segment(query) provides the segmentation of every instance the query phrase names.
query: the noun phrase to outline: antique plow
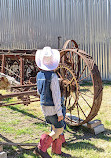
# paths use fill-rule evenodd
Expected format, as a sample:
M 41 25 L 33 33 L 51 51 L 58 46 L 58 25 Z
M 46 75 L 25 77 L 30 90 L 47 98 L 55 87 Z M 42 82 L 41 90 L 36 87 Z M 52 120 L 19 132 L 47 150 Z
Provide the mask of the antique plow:
M 66 121 L 71 121 L 72 124 L 76 126 L 86 123 L 92 120 L 97 114 L 100 108 L 102 99 L 102 88 L 103 90 L 101 77 L 97 66 L 92 58 L 92 57 L 82 50 L 78 48 L 78 47 L 77 43 L 73 40 L 69 40 L 65 42 L 65 43 L 62 50 L 60 50 L 60 54 L 61 58 L 60 64 L 56 70 L 55 70 L 58 75 L 61 79 L 63 83 L 63 87 L 65 91 L 65 105 L 67 109 L 67 112 L 70 112 L 70 114 L 74 115 L 76 119 L 74 120 L 66 116 Z M 5 53 L 1 53 L 0 55 L 6 55 L 5 59 L 1 57 L 2 61 L 1 66 L 2 73 L 6 67 L 3 61 L 4 59 L 4 61 L 12 57 L 17 62 L 19 68 L 23 72 L 19 72 L 19 70 L 17 75 L 21 84 L 22 85 L 14 86 L 11 88 L 15 91 L 13 94 L 3 95 L 0 96 L 0 106 L 8 106 L 9 104 L 3 103 L 2 100 L 8 98 L 13 97 L 17 97 L 23 101 L 18 103 L 22 103 L 25 105 L 27 105 L 34 101 L 38 101 L 39 99 L 37 95 L 36 88 L 36 83 L 35 79 L 36 77 L 36 73 L 39 71 L 34 61 L 35 51 L 30 50 L 26 51 L 25 49 L 24 53 L 20 51 L 16 52 L 12 51 L 11 54 L 5 51 Z M 34 73 L 31 77 L 31 73 L 26 76 L 27 72 L 26 69 L 28 69 L 24 63 L 28 63 Z M 16 103 L 10 103 L 10 105 L 15 105 Z M 8 60 L 9 63 L 12 60 Z M 32 98 L 29 96 L 33 96 Z M 16 72 L 13 73 L 16 74 Z

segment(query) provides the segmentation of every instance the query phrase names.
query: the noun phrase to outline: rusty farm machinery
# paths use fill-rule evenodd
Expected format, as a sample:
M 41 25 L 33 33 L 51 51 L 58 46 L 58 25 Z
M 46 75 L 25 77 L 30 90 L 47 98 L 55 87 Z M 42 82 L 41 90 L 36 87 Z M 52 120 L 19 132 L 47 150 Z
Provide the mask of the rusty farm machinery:
M 57 69 L 55 70 L 58 75 L 64 82 L 63 87 L 64 85 L 65 91 L 65 104 L 67 111 L 71 114 L 75 115 L 77 119 L 76 120 L 72 120 L 72 119 L 66 116 L 66 121 L 71 121 L 74 126 L 78 126 L 86 123 L 92 120 L 97 114 L 100 108 L 102 99 L 102 88 L 103 90 L 102 83 L 100 73 L 97 66 L 91 56 L 89 55 L 84 51 L 80 49 L 79 48 L 77 43 L 73 40 L 69 40 L 67 41 L 66 41 L 63 47 L 60 51 L 61 60 L 59 65 Z M 36 83 L 36 75 L 39 70 L 36 65 L 35 62 L 35 56 L 36 50 L 0 50 L 0 58 L 1 62 L 0 65 L 1 73 L 8 75 L 14 78 L 19 84 L 14 85 L 10 87 L 11 93 L 5 94 L 0 94 L 0 107 L 5 106 L 20 104 L 28 105 L 32 102 L 36 102 L 39 101 L 39 97 L 37 96 Z M 6 98 L 13 98 L 11 97 L 15 97 L 17 98 L 16 102 L 12 102 L 8 103 Z M 3 78 L 1 76 L 0 83 Z

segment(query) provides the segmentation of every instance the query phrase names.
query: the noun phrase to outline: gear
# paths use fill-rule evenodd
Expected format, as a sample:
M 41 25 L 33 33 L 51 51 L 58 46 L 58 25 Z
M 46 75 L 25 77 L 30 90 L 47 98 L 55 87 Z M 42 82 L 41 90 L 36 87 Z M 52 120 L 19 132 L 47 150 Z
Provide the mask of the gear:
M 74 108 L 78 101 L 79 95 L 79 85 L 77 81 L 77 78 L 75 74 L 71 68 L 72 67 L 69 67 L 65 62 L 63 65 L 61 62 L 55 71 L 58 75 L 62 81 L 63 84 L 62 85 L 66 92 L 65 93 L 65 104 L 67 111 L 70 111 L 71 112 Z M 72 100 L 74 101 L 71 101 Z

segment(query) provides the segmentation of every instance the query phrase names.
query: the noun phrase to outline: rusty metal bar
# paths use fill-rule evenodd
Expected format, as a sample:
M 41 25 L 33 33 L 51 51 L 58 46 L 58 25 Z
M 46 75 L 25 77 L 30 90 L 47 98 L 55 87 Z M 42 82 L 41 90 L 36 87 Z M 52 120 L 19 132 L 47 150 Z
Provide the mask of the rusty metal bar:
M 28 85 L 22 85 L 16 86 L 12 86 L 11 89 L 14 88 L 14 89 L 19 88 L 25 88 L 29 87 L 27 88 L 33 87 L 38 85 L 36 84 L 32 84 Z
M 26 144 L 22 143 L 16 143 L 4 142 L 0 142 L 0 145 L 4 145 L 13 146 L 37 146 L 37 143 L 24 143 Z
M 20 58 L 20 84 L 23 85 L 24 79 L 24 60 L 21 56 Z
M 77 103 L 77 110 L 79 121 L 80 123 L 80 117 L 78 105 Z
M 5 67 L 3 68 L 7 70 L 10 72 L 16 76 L 16 77 L 20 78 L 20 76 L 19 76 L 15 73 L 9 69 Z
M 90 98 L 91 99 L 93 99 L 93 97 L 88 95 L 85 93 L 79 91 L 80 94 L 81 92 L 81 94 L 86 96 Z M 94 95 L 94 94 L 93 93 L 93 95 Z
M 79 82 L 89 77 L 91 74 L 88 74 L 88 75 L 80 80 L 78 80 Z
M 10 106 L 14 105 L 21 104 L 29 103 L 30 101 L 30 103 L 40 101 L 40 99 L 37 100 L 27 101 L 12 103 L 8 104 L 0 104 L 0 107 L 6 106 Z
M 5 68 L 5 64 L 6 58 L 5 60 L 5 55 L 3 53 L 2 58 L 2 65 L 1 72 L 4 73 L 5 73 L 5 69 L 4 66 Z
M 30 54 L 37 51 L 38 50 L 32 49 L 21 49 L 15 50 L 17 49 L 13 50 L 15 49 L 6 50 L 8 49 L 0 49 L 0 54 L 9 53 L 30 53 Z
M 59 36 L 58 36 L 58 49 L 60 49 L 60 39 L 63 37 Z
M 87 117 L 84 112 L 80 105 L 78 103 L 78 106 L 86 118 L 87 118 Z
M 91 107 L 84 97 L 82 95 L 80 91 L 79 93 L 83 99 L 87 104 L 89 107 L 90 109 Z
M 34 91 L 27 91 L 15 93 L 10 94 L 0 95 L 0 98 L 1 100 L 7 98 L 16 97 L 26 95 L 37 95 L 37 90 L 32 90 Z
M 78 81 L 80 78 L 83 74 L 87 66 L 88 65 L 85 65 L 81 73 L 78 77 Z
M 14 60 L 17 60 L 17 58 L 20 59 L 20 57 L 27 59 L 34 60 L 35 60 L 35 54 L 19 54 L 16 53 L 12 54 L 0 54 L 0 59 L 2 59 L 2 55 L 5 55 L 5 57 L 10 58 Z

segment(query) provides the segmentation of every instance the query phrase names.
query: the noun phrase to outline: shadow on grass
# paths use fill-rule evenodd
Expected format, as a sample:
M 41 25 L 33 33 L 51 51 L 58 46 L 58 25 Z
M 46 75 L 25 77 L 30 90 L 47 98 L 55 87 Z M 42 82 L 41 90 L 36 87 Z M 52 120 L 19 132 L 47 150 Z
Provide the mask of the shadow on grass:
M 38 120 L 42 121 L 42 123 L 46 124 L 45 120 L 42 119 L 34 115 L 23 110 L 16 108 L 18 107 L 9 106 L 7 107 L 13 110 L 21 113 L 32 118 L 36 118 Z
M 12 146 L 5 146 L 4 149 L 5 152 L 6 150 L 8 158 L 25 158 L 31 156 L 33 158 L 42 158 L 39 156 L 35 156 L 37 155 L 33 154 L 34 147 L 33 149 L 28 149 L 18 148 L 18 146 L 15 150 Z
M 70 150 L 80 149 L 80 150 L 84 149 L 88 150 L 92 150 L 92 149 L 100 152 L 104 152 L 105 151 L 101 148 L 99 148 L 92 144 L 88 142 L 84 142 L 80 141 L 79 142 L 71 143 L 71 139 L 70 141 L 67 141 L 67 145 L 66 149 L 72 149 Z
M 4 145 L 4 151 L 8 153 L 7 154 L 8 158 L 25 158 L 29 156 L 31 156 L 33 158 L 42 158 L 39 156 L 35 156 L 37 155 L 33 154 L 33 152 L 35 148 L 36 147 L 28 149 L 23 148 L 20 146 L 15 147 L 10 145 Z M 11 141 L 5 137 L 0 134 L 0 138 L 1 138 L 5 141 L 11 143 L 15 143 Z M 73 156 L 75 157 L 72 156 L 71 158 L 84 158 L 82 157 L 77 157 Z
M 73 141 L 74 142 L 74 141 L 78 141 L 78 140 L 80 141 L 76 143 L 73 143 L 74 148 L 76 149 L 76 147 L 81 147 L 79 148 L 83 147 L 91 149 L 92 147 L 95 151 L 95 149 L 101 152 L 105 151 L 104 150 L 100 148 L 98 148 L 89 143 L 83 142 L 79 142 L 81 141 L 82 141 L 86 140 L 91 141 L 92 138 L 97 139 L 101 139 L 105 140 L 109 142 L 110 141 L 111 143 L 111 130 L 107 129 L 105 129 L 105 131 L 99 134 L 95 135 L 93 133 L 92 134 L 90 130 L 84 127 L 80 126 L 76 127 L 69 127 L 69 131 L 67 127 L 66 131 L 74 136 L 72 137 L 74 138 L 70 137 L 72 138 L 67 140 L 69 141 L 67 141 L 70 147 L 73 145 L 69 144 Z
M 95 138 L 104 139 L 102 140 L 110 141 L 111 143 L 111 130 L 109 129 L 105 129 L 105 131 L 104 132 L 99 134 L 95 136 Z
M 72 131 L 72 132 L 67 130 L 66 128 L 67 133 L 68 132 L 74 134 L 74 135 L 76 138 L 76 140 L 79 139 L 85 140 L 83 139 L 90 140 L 92 138 L 98 138 L 103 139 L 107 141 L 111 141 L 111 130 L 107 129 L 104 130 L 106 131 L 97 135 L 92 134 L 89 130 L 89 129 L 86 128 L 82 126 L 73 127 L 69 126 L 69 127 Z M 18 109 L 17 107 L 9 106 L 8 108 L 12 109 L 13 110 L 21 113 L 32 118 L 36 118 L 36 119 L 41 121 L 40 123 L 38 122 L 34 124 L 38 124 L 36 125 L 41 124 L 42 124 L 46 126 L 48 125 L 45 120 L 42 119 L 37 117 L 37 116 L 34 115 L 23 110 Z M 81 135 L 76 135 L 77 132 L 82 133 L 82 137 Z M 75 135 L 74 133 L 75 131 Z
M 37 158 L 37 156 L 33 154 L 33 152 L 34 148 L 27 149 L 23 148 L 20 146 L 15 147 L 10 145 L 4 145 L 3 147 L 3 151 L 7 152 L 8 158 L 14 158 L 12 157 L 17 158 L 26 158 L 26 154 L 32 156 L 34 157 L 32 158 Z M 15 143 L 11 141 L 7 138 L 0 134 L 0 138 L 1 138 L 6 142 L 11 143 Z

